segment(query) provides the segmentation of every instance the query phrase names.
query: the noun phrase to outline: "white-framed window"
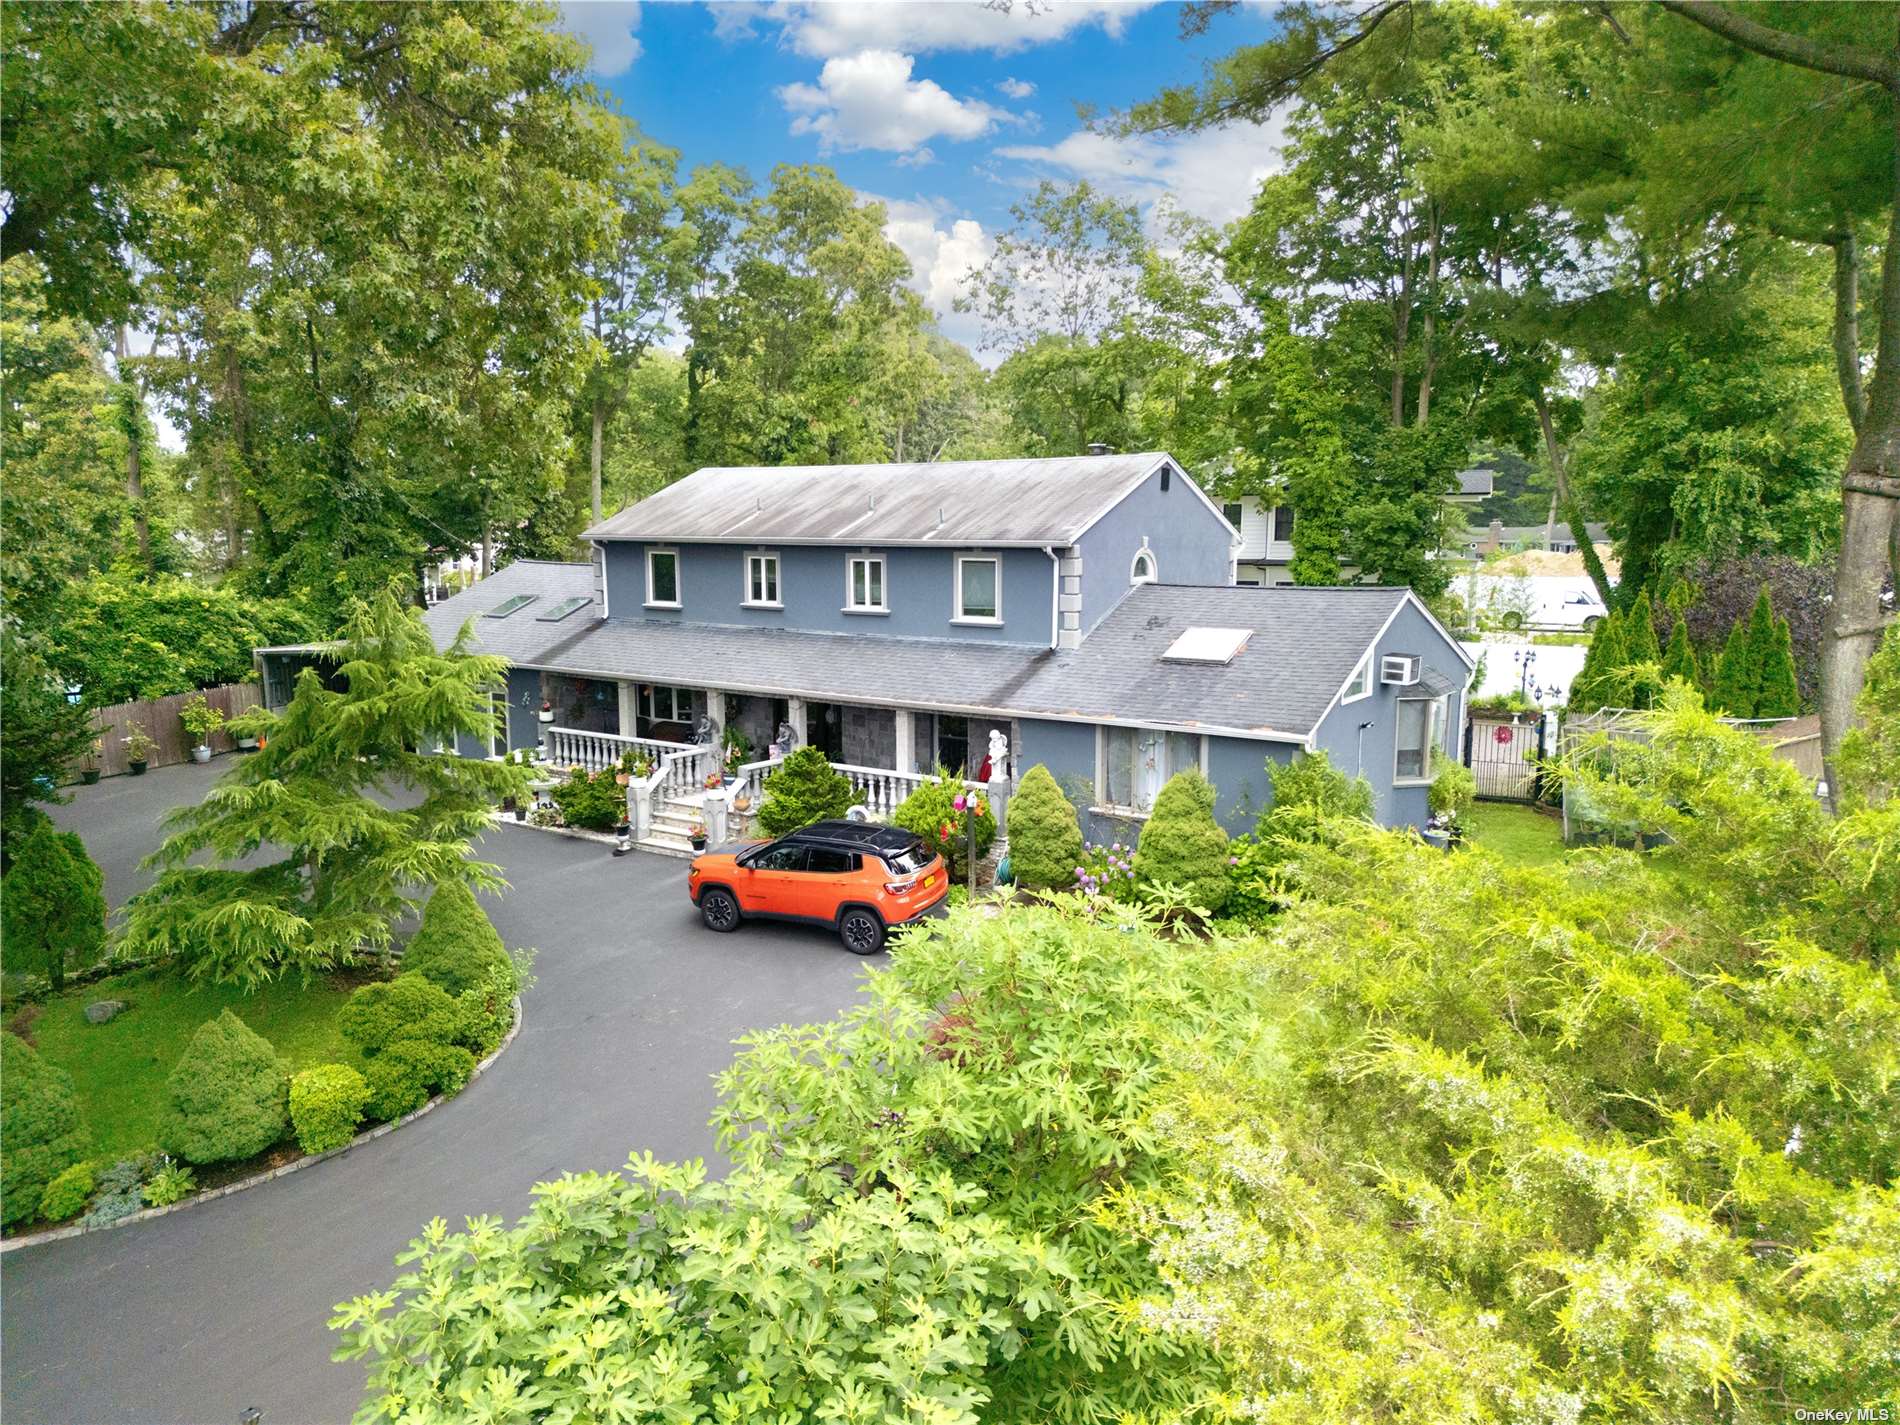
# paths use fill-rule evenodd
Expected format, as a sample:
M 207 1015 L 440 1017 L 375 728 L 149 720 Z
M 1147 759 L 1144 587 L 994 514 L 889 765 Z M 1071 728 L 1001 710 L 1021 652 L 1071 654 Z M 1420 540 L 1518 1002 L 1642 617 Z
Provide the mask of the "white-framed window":
M 1236 532 L 1241 531 L 1244 515 L 1244 505 L 1240 502 L 1225 502 L 1222 507 L 1223 516 Z
M 1396 701 L 1396 722 L 1394 783 L 1424 782 L 1430 780 L 1432 750 L 1440 745 L 1447 712 L 1447 698 L 1441 696 L 1432 698 L 1401 698 Z
M 1369 652 L 1360 662 L 1355 669 L 1341 696 L 1341 703 L 1350 703 L 1370 695 L 1372 690 L 1371 675 L 1371 656 Z
M 780 564 L 778 554 L 769 552 L 753 552 L 745 555 L 745 585 L 743 602 L 750 607 L 783 608 L 780 592 Z
M 1156 560 L 1152 552 L 1145 546 L 1135 554 L 1131 566 L 1130 581 L 1132 585 L 1156 582 L 1158 576 Z
M 1188 769 L 1204 770 L 1205 739 L 1199 735 L 1132 727 L 1104 726 L 1098 728 L 1097 751 L 1096 801 L 1098 806 L 1137 815 L 1148 815 L 1160 790 L 1171 776 Z
M 955 560 L 954 623 L 997 624 L 1001 622 L 1000 591 L 1000 560 L 994 555 L 959 555 Z
M 679 582 L 679 556 L 675 549 L 649 549 L 646 554 L 646 603 L 648 607 L 677 608 L 681 606 Z
M 1273 508 L 1271 516 L 1271 537 L 1274 542 L 1287 543 L 1291 541 L 1295 518 L 1295 512 L 1292 506 L 1280 505 Z
M 889 613 L 886 591 L 886 561 L 882 556 L 868 555 L 856 555 L 847 557 L 845 613 Z
M 640 685 L 638 692 L 638 710 L 642 718 L 650 722 L 689 722 L 693 721 L 692 706 L 692 689 L 659 685 Z

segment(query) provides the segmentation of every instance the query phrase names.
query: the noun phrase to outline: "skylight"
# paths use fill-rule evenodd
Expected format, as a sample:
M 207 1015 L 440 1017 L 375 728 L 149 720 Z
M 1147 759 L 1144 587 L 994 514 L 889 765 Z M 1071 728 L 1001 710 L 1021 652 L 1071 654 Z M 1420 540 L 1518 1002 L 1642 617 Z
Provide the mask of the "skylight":
M 517 595 L 511 597 L 487 612 L 485 616 L 491 618 L 505 618 L 534 602 L 538 595 Z
M 592 602 L 591 598 L 586 596 L 577 596 L 562 599 L 538 616 L 535 621 L 558 622 L 570 615 L 580 608 Z
M 1177 637 L 1162 656 L 1163 661 L 1203 664 L 1228 664 L 1245 645 L 1254 630 L 1247 628 L 1205 627 L 1190 627 Z

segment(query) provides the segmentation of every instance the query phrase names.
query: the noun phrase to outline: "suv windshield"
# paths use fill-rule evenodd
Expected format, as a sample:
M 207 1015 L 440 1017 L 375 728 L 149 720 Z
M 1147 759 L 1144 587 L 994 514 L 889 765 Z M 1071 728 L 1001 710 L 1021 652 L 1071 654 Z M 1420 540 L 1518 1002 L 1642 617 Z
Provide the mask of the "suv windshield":
M 918 841 L 907 847 L 897 850 L 884 850 L 879 853 L 886 864 L 895 875 L 908 875 L 923 869 L 932 860 L 932 855 L 922 842 Z

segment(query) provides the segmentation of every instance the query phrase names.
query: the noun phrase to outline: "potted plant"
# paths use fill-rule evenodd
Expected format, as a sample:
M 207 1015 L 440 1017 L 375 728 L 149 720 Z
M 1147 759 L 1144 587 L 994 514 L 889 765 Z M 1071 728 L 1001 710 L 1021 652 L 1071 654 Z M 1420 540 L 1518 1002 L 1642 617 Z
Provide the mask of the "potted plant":
M 696 852 L 705 850 L 707 842 L 707 830 L 704 822 L 695 822 L 689 832 L 689 840 L 692 847 Z
M 255 750 L 260 746 L 258 737 L 254 734 L 234 732 L 232 734 L 237 749 L 246 751 Z M 254 704 L 243 710 L 230 720 L 234 722 L 241 717 L 248 717 L 260 709 Z
M 196 693 L 186 700 L 180 711 L 180 718 L 186 730 L 197 739 L 192 751 L 193 760 L 202 763 L 209 762 L 211 755 L 208 738 L 223 726 L 225 718 L 221 711 L 210 706 L 203 693 Z
M 128 755 L 128 769 L 131 775 L 141 775 L 146 772 L 150 758 L 157 745 L 153 739 L 141 729 L 136 727 L 122 737 Z
M 103 738 L 95 737 L 91 741 L 81 763 L 81 779 L 83 783 L 89 785 L 97 783 L 101 776 L 100 761 L 103 756 Z
M 704 787 L 708 790 L 715 790 L 721 787 L 724 781 L 724 771 L 716 769 L 705 776 Z

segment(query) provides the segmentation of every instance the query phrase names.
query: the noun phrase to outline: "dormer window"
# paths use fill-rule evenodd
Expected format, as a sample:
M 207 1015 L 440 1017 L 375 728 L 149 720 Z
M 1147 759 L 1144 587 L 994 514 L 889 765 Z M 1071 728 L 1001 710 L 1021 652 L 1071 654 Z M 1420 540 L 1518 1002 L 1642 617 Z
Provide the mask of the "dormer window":
M 660 549 L 648 549 L 646 556 L 647 586 L 646 606 L 651 608 L 680 609 L 678 555 L 676 550 Z
M 847 585 L 845 613 L 884 614 L 890 612 L 886 599 L 886 566 L 883 556 L 859 555 L 847 559 Z
M 1000 624 L 1000 562 L 995 556 L 963 555 L 956 558 L 955 623 Z
M 1156 561 L 1153 554 L 1145 545 L 1135 554 L 1131 567 L 1130 580 L 1132 586 L 1156 582 L 1158 577 Z
M 743 602 L 749 607 L 779 609 L 783 607 L 780 595 L 780 575 L 779 556 L 774 553 L 758 552 L 748 554 L 745 560 L 746 578 Z

